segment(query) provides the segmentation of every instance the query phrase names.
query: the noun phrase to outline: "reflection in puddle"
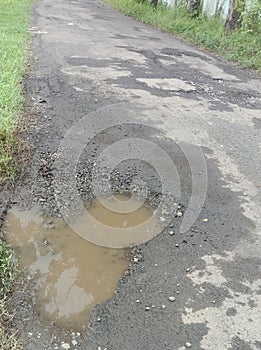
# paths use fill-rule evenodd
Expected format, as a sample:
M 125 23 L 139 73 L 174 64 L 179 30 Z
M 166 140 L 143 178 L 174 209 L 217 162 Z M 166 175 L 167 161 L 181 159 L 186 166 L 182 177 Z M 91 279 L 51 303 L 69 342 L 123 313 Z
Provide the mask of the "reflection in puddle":
M 29 271 L 33 274 L 36 287 L 34 296 L 37 309 L 45 319 L 56 322 L 61 328 L 80 329 L 85 327 L 92 307 L 112 297 L 119 281 L 127 267 L 126 250 L 122 249 L 114 249 L 97 246 L 83 239 L 73 232 L 70 228 L 62 219 L 54 218 L 46 218 L 40 215 L 36 209 L 28 211 L 20 211 L 12 208 L 8 214 L 6 220 L 6 229 L 8 241 L 15 250 L 19 258 L 22 267 L 28 267 Z M 103 207 L 94 202 L 92 213 L 99 220 L 107 219 L 105 223 L 115 227 L 125 225 L 130 226 L 138 224 L 152 215 L 150 211 L 142 207 L 136 211 L 137 219 L 131 214 L 122 214 L 125 218 L 120 219 L 118 214 L 110 218 L 106 217 Z

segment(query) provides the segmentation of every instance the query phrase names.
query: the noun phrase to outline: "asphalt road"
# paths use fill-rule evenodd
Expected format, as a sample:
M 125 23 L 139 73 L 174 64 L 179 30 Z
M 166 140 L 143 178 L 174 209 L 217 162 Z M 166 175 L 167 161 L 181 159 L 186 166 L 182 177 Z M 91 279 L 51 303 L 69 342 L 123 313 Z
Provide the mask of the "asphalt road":
M 30 140 L 33 145 L 32 159 L 29 164 L 26 175 L 18 186 L 15 201 L 26 206 L 38 201 L 48 213 L 58 212 L 54 199 L 51 180 L 54 175 L 57 150 L 66 132 L 84 118 L 96 131 L 106 127 L 109 119 L 118 126 L 96 137 L 96 145 L 104 149 L 125 136 L 156 143 L 177 169 L 180 178 L 181 202 L 185 216 L 174 220 L 174 235 L 169 235 L 169 227 L 154 239 L 140 246 L 140 261 L 132 266 L 128 274 L 120 282 L 115 298 L 93 309 L 91 329 L 80 335 L 73 347 L 71 332 L 60 330 L 42 319 L 30 306 L 29 291 L 21 291 L 16 301 L 18 311 L 16 320 L 26 341 L 25 350 L 62 349 L 62 340 L 72 349 L 145 350 L 183 350 L 187 348 L 207 350 L 261 349 L 261 345 L 260 214 L 261 169 L 260 162 L 261 110 L 261 82 L 258 76 L 219 59 L 188 44 L 118 13 L 97 0 L 42 0 L 35 3 L 31 29 L 33 36 L 31 69 L 26 81 L 30 119 Z M 149 166 L 134 160 L 144 180 L 152 192 L 161 193 L 161 184 Z M 188 210 L 198 218 L 180 230 Z M 83 172 L 91 152 L 86 150 L 79 166 Z M 148 149 L 140 147 L 139 155 L 148 154 Z

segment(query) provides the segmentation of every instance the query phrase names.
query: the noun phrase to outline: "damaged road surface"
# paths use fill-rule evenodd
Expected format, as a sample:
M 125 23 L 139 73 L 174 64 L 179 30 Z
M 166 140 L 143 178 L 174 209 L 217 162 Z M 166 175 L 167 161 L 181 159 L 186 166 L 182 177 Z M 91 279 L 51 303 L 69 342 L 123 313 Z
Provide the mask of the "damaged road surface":
M 260 203 L 261 180 L 260 151 L 261 125 L 261 82 L 258 76 L 212 56 L 168 35 L 118 13 L 97 0 L 38 0 L 35 5 L 31 24 L 33 60 L 31 69 L 26 81 L 32 154 L 25 174 L 11 198 L 12 206 L 6 220 L 7 237 L 29 271 L 20 290 L 15 293 L 10 306 L 16 309 L 14 320 L 27 350 L 81 349 L 92 350 L 184 350 L 188 348 L 211 350 L 256 350 L 261 348 Z M 112 218 L 98 205 L 97 198 L 107 198 L 109 192 L 118 194 L 115 211 L 127 216 L 125 202 L 130 203 L 135 218 Z M 125 236 L 111 229 L 118 221 Z M 140 231 L 129 231 L 128 226 L 141 225 Z M 94 224 L 89 214 L 103 225 Z M 132 201 L 127 200 L 134 193 L 138 197 Z M 83 211 L 89 222 L 81 221 Z M 84 247 L 87 242 L 96 248 Z

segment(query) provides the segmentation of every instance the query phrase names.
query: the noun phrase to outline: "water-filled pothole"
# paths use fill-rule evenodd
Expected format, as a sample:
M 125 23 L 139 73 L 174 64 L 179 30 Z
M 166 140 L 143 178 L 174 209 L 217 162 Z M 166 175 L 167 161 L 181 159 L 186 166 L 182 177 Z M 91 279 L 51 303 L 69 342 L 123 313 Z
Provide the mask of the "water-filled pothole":
M 59 327 L 70 329 L 79 329 L 86 327 L 92 307 L 112 297 L 119 281 L 128 266 L 128 260 L 126 256 L 126 249 L 119 249 L 107 248 L 95 245 L 81 238 L 60 218 L 47 218 L 40 215 L 36 208 L 24 211 L 14 208 L 9 211 L 6 220 L 6 226 L 7 240 L 14 249 L 20 260 L 21 267 L 28 269 L 33 278 L 33 295 L 36 309 L 44 319 L 56 322 Z M 114 227 L 130 227 L 141 223 L 151 217 L 153 211 L 143 206 L 134 212 L 127 214 L 113 213 L 103 207 L 98 200 L 94 200 L 90 213 L 97 219 L 107 225 Z M 86 227 L 86 230 L 92 230 L 92 227 Z M 128 198 L 121 196 L 121 201 Z

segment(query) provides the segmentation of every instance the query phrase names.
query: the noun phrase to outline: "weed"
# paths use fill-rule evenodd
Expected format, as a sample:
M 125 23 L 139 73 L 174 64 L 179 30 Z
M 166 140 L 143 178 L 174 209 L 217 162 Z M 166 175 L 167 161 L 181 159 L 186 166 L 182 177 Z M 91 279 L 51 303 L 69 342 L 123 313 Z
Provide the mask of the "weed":
M 26 69 L 27 55 L 27 50 L 29 35 L 28 27 L 29 21 L 29 16 L 32 0 L 1 0 L 0 3 L 0 186 L 8 180 L 13 181 L 19 168 L 17 163 L 16 158 L 20 145 L 17 141 L 16 134 L 19 118 L 24 100 L 21 82 Z
M 11 331 L 9 327 L 10 323 L 11 316 L 8 311 L 6 306 L 6 302 L 8 297 L 13 290 L 18 274 L 18 270 L 17 261 L 14 257 L 13 251 L 7 248 L 4 242 L 0 238 L 0 350 L 21 350 L 22 346 L 20 342 L 16 339 L 16 334 Z
M 7 181 L 14 181 L 19 168 L 16 159 L 22 145 L 17 136 L 19 121 L 24 100 L 21 82 L 26 69 L 27 55 L 27 50 L 29 35 L 28 27 L 30 11 L 32 0 L 1 0 L 0 3 L 0 187 Z M 23 348 L 16 337 L 16 334 L 9 328 L 11 315 L 8 312 L 6 304 L 7 299 L 14 287 L 17 274 L 17 264 L 14 258 L 12 251 L 7 248 L 4 242 L 0 239 L 0 350 L 19 350 Z

